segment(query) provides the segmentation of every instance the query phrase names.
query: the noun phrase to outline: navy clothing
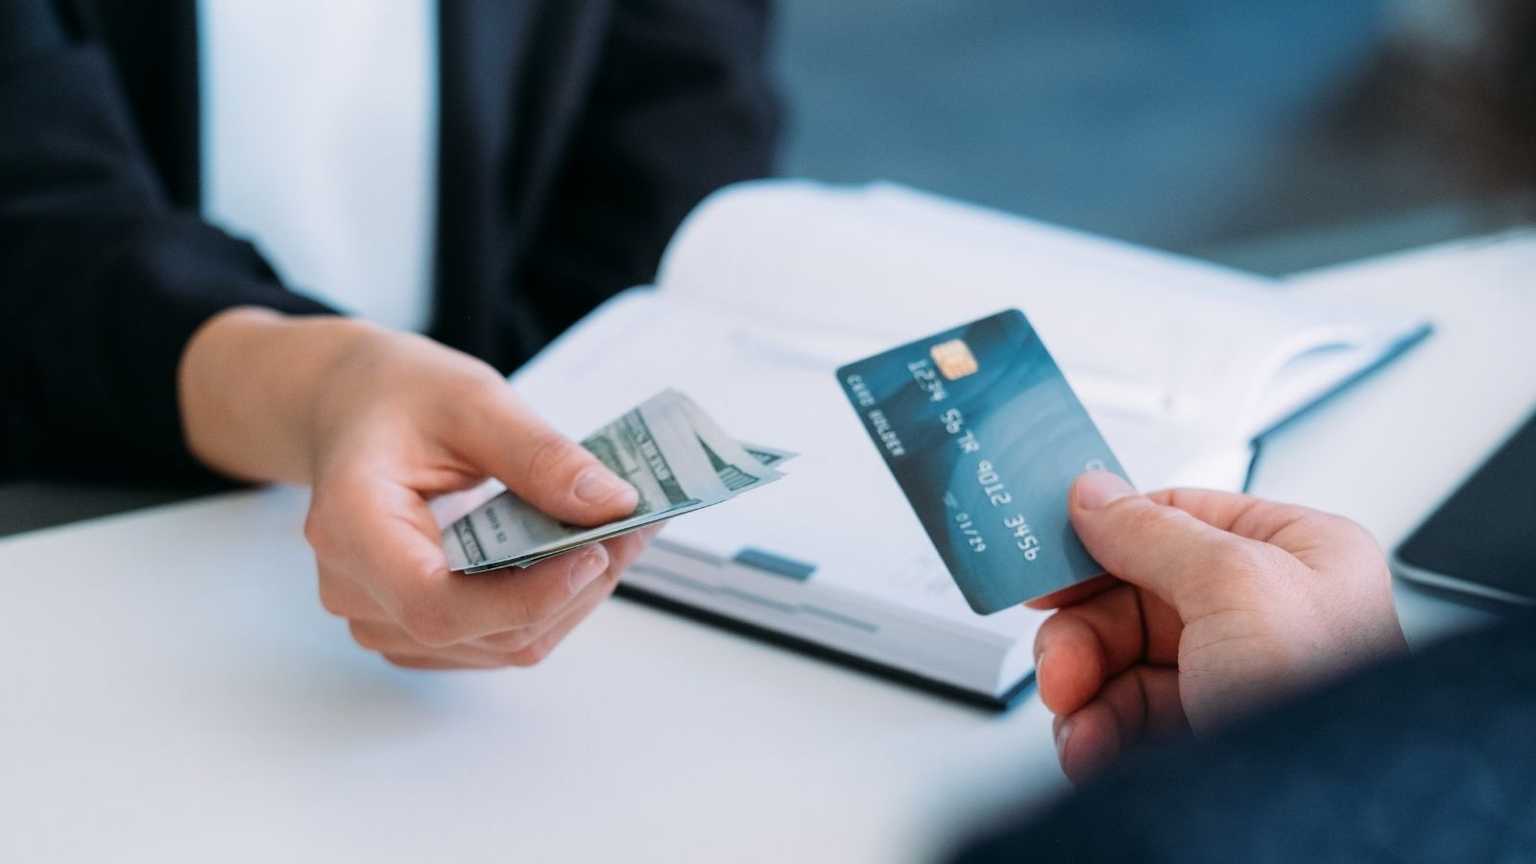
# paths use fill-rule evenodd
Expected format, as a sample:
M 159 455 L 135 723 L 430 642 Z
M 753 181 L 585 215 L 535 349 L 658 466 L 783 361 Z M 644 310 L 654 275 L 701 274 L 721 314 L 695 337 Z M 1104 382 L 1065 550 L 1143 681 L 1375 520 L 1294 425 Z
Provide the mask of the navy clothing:
M 1522 617 L 1489 631 L 1460 636 L 1406 658 L 1339 682 L 1301 700 L 1263 714 L 1210 740 L 1189 741 L 1132 758 L 1044 813 L 997 830 L 970 845 L 957 859 L 968 864 L 1009 861 L 1284 862 L 1307 861 L 1536 861 L 1536 621 Z
M 196 0 L 128 4 L 107 0 L 0 0 L 0 406 L 0 478 L 155 478 L 202 475 L 183 444 L 174 375 L 183 348 L 198 325 L 223 309 L 249 304 L 298 313 L 328 312 L 325 306 L 286 290 L 254 247 L 201 220 Z M 663 247 L 684 215 L 715 187 L 769 173 L 779 114 L 765 67 L 767 0 L 443 0 L 439 16 L 440 126 L 432 336 L 510 371 L 611 293 L 652 279 Z

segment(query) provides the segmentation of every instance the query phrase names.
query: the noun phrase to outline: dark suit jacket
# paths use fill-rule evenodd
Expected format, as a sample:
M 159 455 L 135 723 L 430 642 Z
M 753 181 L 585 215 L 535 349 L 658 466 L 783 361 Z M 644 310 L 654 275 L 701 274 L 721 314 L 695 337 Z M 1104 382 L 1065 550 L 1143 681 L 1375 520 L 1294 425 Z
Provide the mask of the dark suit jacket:
M 970 844 L 956 862 L 1191 862 L 1536 861 L 1536 620 L 1527 615 L 1487 631 L 1460 636 L 1380 668 L 1368 670 L 1257 717 L 1211 740 L 1186 742 L 1130 759 L 1046 812 L 997 829 Z
M 112 0 L 0 0 L 0 368 L 5 372 L 0 435 L 0 479 L 62 475 L 135 477 L 198 472 L 183 444 L 175 395 L 175 366 L 192 330 L 221 309 L 248 303 L 299 313 L 327 310 L 283 286 L 255 248 L 200 220 L 196 0 L 123 3 Z M 763 62 L 768 0 L 442 0 L 440 19 L 440 127 L 433 336 L 510 371 L 610 293 L 653 278 L 660 251 L 686 212 L 714 187 L 768 173 L 778 114 Z

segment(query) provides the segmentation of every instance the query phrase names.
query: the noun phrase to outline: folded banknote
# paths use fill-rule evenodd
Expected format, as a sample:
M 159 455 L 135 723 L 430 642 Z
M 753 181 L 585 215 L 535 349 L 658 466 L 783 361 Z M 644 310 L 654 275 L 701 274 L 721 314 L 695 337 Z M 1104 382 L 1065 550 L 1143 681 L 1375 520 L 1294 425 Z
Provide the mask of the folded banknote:
M 594 527 L 568 525 L 543 514 L 508 491 L 502 493 L 444 528 L 443 541 L 451 570 L 474 573 L 505 567 L 524 567 L 580 546 L 605 539 L 719 503 L 784 477 L 775 467 L 796 455 L 770 446 L 743 443 L 729 436 L 686 395 L 670 389 L 657 394 L 581 441 L 583 446 L 639 492 L 639 502 L 633 514 L 620 520 Z

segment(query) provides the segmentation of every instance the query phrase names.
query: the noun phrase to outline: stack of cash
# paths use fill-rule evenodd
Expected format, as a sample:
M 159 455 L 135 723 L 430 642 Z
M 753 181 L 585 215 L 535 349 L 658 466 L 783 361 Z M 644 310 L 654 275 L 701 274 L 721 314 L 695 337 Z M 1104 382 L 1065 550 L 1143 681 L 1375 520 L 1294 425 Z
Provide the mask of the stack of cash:
M 582 545 L 600 541 L 721 502 L 784 477 L 775 467 L 796 455 L 783 450 L 740 442 L 729 436 L 686 395 L 668 389 L 647 400 L 584 440 L 581 444 L 639 492 L 639 504 L 631 516 L 598 527 L 581 527 L 564 524 L 545 515 L 506 491 L 444 528 L 443 541 L 451 569 L 471 574 L 504 567 L 524 567 Z

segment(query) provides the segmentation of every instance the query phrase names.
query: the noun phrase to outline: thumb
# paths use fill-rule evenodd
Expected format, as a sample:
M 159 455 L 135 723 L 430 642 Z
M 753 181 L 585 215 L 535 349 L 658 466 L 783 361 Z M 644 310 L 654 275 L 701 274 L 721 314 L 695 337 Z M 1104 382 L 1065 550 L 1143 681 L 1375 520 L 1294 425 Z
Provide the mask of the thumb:
M 1222 600 L 1219 586 L 1231 583 L 1220 576 L 1238 569 L 1250 569 L 1251 556 L 1260 550 L 1247 547 L 1262 545 L 1219 529 L 1176 507 L 1164 505 L 1136 492 L 1122 477 L 1100 470 L 1077 477 L 1069 497 L 1069 512 L 1076 532 L 1093 558 L 1113 576 L 1147 590 L 1174 607 L 1186 621 Z
M 476 414 L 479 422 L 466 424 L 456 434 L 461 455 L 479 469 L 500 480 L 514 494 L 551 517 L 575 524 L 594 525 L 632 515 L 638 503 L 638 490 L 609 469 L 588 450 L 560 434 L 530 410 L 505 384 L 500 384 L 484 397 L 486 402 Z

